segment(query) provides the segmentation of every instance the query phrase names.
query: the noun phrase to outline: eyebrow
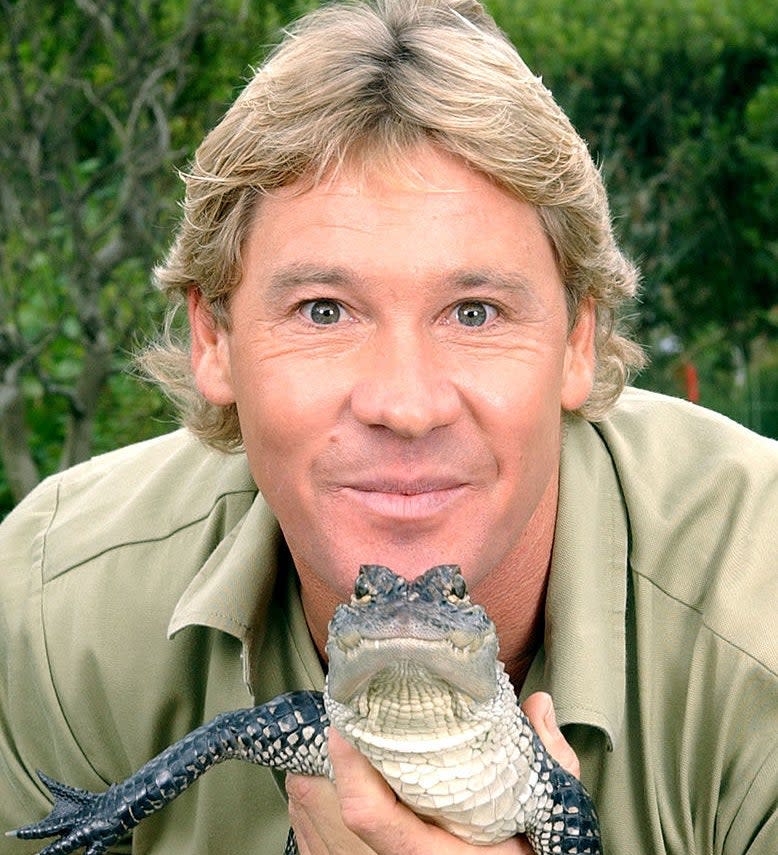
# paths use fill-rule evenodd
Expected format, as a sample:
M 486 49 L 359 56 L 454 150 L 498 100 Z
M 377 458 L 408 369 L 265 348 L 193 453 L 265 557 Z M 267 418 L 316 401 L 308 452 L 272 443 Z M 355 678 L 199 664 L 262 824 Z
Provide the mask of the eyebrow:
M 511 293 L 524 297 L 535 296 L 535 290 L 530 279 L 517 271 L 507 271 L 491 268 L 472 271 L 456 271 L 449 277 L 451 282 L 465 290 L 494 289 Z
M 339 285 L 353 284 L 358 278 L 346 268 L 337 266 L 323 266 L 318 264 L 305 262 L 298 262 L 276 270 L 271 274 L 268 289 L 271 294 L 280 294 L 286 291 L 308 284 Z
M 269 293 L 276 296 L 305 285 L 353 286 L 364 282 L 363 278 L 348 268 L 340 266 L 331 266 L 308 262 L 298 262 L 280 268 L 271 274 L 269 284 Z M 536 300 L 536 295 L 531 280 L 517 271 L 505 271 L 494 268 L 483 268 L 472 270 L 464 270 L 444 271 L 438 281 L 464 291 L 494 290 L 501 291 L 529 300 Z

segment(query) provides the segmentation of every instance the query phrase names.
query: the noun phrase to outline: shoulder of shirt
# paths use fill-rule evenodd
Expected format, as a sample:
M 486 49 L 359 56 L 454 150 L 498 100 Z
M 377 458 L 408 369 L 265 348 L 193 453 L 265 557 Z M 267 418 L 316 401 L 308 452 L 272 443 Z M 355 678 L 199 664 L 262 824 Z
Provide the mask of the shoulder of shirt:
M 595 426 L 602 425 L 607 428 L 626 431 L 644 438 L 661 436 L 658 425 L 664 425 L 667 431 L 688 430 L 690 434 L 714 438 L 715 446 L 724 450 L 733 440 L 740 449 L 743 443 L 771 454 L 778 460 L 778 441 L 763 436 L 722 414 L 683 399 L 634 387 L 627 387 L 601 422 L 596 422 Z
M 603 440 L 614 464 L 628 513 L 631 571 L 654 586 L 656 591 L 686 606 L 690 614 L 713 632 L 778 675 L 778 640 L 767 628 L 774 622 L 774 611 L 778 596 L 778 576 L 775 572 L 775 558 L 778 551 L 778 442 L 757 434 L 723 416 L 688 402 L 641 390 L 627 389 L 607 417 L 594 425 Z
M 604 439 L 623 484 L 634 487 L 637 495 L 658 501 L 676 502 L 680 508 L 685 504 L 685 495 L 678 496 L 678 488 L 706 487 L 708 500 L 712 503 L 738 497 L 739 490 L 758 491 L 775 498 L 778 487 L 778 441 L 762 436 L 718 413 L 684 400 L 636 388 L 627 388 L 607 416 L 593 425 Z
M 42 564 L 43 583 L 97 557 L 131 544 L 164 540 L 223 511 L 222 506 L 231 500 L 247 510 L 257 492 L 244 454 L 227 454 L 207 447 L 186 430 L 180 429 L 169 434 L 102 454 L 46 479 L 8 516 L 7 525 L 12 531 L 15 525 L 45 542 Z

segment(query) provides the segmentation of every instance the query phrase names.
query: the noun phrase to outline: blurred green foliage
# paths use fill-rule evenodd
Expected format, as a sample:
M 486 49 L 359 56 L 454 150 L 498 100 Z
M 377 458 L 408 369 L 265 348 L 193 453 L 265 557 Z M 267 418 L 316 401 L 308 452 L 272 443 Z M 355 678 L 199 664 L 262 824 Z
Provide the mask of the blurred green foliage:
M 754 0 L 487 0 L 487 5 L 535 73 L 541 74 L 590 146 L 604 172 L 620 237 L 643 271 L 643 290 L 633 327 L 653 360 L 637 383 L 674 394 L 686 393 L 684 367 L 692 363 L 699 379 L 700 401 L 778 438 L 778 19 L 773 4 Z M 138 252 L 113 268 L 100 290 L 101 312 L 112 321 L 113 366 L 94 421 L 94 453 L 172 429 L 175 417 L 159 394 L 128 375 L 129 354 L 161 317 L 162 303 L 150 285 L 148 272 L 172 236 L 180 190 L 174 167 L 184 168 L 197 143 L 223 112 L 286 22 L 315 3 L 251 0 L 200 2 L 205 21 L 181 66 L 170 70 L 164 84 L 177 89 L 169 118 L 170 160 L 145 179 L 144 188 L 155 204 L 138 231 Z M 83 323 L 69 294 L 84 263 L 83 244 L 68 223 L 68 210 L 52 201 L 19 229 L 2 232 L 0 275 L 21 334 L 41 351 L 22 378 L 33 455 L 42 475 L 57 470 L 70 404 L 56 389 L 74 383 L 84 359 Z M 71 100 L 62 107 L 75 117 L 68 160 L 52 157 L 47 182 L 84 189 L 81 228 L 97 236 L 122 188 L 114 117 L 126 117 L 133 105 L 123 85 L 129 70 L 118 66 L 108 37 L 85 40 L 78 5 L 19 0 L 17 10 L 29 6 L 34 35 L 25 36 L 15 59 L 32 104 L 47 78 L 56 81 L 72 73 L 76 56 L 83 84 L 66 89 Z M 105 7 L 126 18 L 127 33 L 141 12 L 149 31 L 136 63 L 153 63 L 195 5 L 192 0 L 114 1 Z M 0 469 L 0 514 L 13 503 Z M 0 34 L 0 72 L 12 58 L 5 36 Z M 90 94 L 100 93 L 102 109 Z M 47 139 L 38 142 L 45 157 Z
M 755 0 L 541 0 L 493 0 L 488 4 L 534 71 L 541 74 L 601 162 L 621 240 L 642 268 L 644 282 L 635 330 L 653 360 L 637 384 L 678 395 L 686 392 L 684 365 L 693 365 L 699 378 L 700 402 L 723 412 L 770 436 L 778 437 L 778 61 L 778 16 L 773 4 Z
M 297 13 L 294 2 L 249 3 L 238 0 L 109 0 L 104 3 L 52 4 L 42 0 L 0 2 L 0 111 L 5 123 L 0 142 L 0 406 L 19 388 L 23 396 L 25 436 L 36 472 L 42 477 L 83 457 L 83 445 L 70 454 L 67 440 L 77 422 L 85 422 L 79 385 L 85 388 L 107 345 L 111 355 L 95 411 L 84 426 L 91 429 L 91 454 L 171 429 L 175 417 L 159 393 L 130 376 L 131 352 L 151 333 L 163 312 L 163 301 L 150 285 L 150 267 L 164 252 L 177 219 L 181 185 L 176 170 L 185 167 L 197 143 L 218 120 L 277 34 L 282 21 Z M 0 515 L 13 504 L 10 480 L 0 463 Z

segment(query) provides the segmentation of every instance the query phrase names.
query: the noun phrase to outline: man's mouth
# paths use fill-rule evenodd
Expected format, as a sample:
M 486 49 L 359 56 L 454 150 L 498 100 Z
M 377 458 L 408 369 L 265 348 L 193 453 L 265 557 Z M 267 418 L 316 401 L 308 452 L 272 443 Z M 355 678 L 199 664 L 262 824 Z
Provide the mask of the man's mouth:
M 384 478 L 374 478 L 361 480 L 339 487 L 338 492 L 346 498 L 357 503 L 366 510 L 378 516 L 401 521 L 423 520 L 435 515 L 457 500 L 467 489 L 467 485 L 458 479 L 433 477 L 409 480 L 400 480 Z

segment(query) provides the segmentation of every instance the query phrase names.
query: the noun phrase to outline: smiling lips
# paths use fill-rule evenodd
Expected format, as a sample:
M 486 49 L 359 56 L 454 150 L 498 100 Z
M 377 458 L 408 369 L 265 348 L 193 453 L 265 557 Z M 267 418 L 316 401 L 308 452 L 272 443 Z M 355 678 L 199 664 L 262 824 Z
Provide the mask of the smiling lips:
M 468 486 L 458 478 L 434 478 L 406 481 L 387 479 L 369 479 L 345 485 L 339 489 L 342 494 L 380 517 L 409 521 L 429 518 L 446 507 L 462 495 Z

